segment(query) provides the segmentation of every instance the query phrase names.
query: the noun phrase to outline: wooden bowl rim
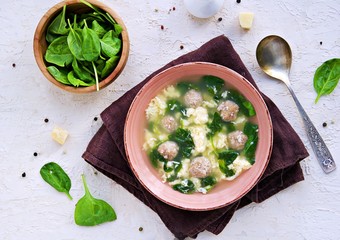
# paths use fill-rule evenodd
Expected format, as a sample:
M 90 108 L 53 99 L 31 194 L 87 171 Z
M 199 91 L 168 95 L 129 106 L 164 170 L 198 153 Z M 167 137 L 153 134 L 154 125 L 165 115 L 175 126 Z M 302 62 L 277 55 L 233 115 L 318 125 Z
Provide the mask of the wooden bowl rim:
M 62 9 L 64 5 L 82 4 L 80 0 L 66 0 L 56 4 L 47 11 L 40 20 L 36 28 L 34 36 L 33 44 L 34 56 L 38 66 L 41 71 L 46 78 L 52 83 L 58 87 L 69 92 L 78 93 L 87 93 L 96 91 L 96 84 L 88 87 L 78 87 L 70 86 L 63 84 L 58 81 L 47 71 L 45 62 L 44 58 L 45 52 L 41 47 L 40 43 L 45 37 L 45 32 L 52 17 Z M 113 82 L 120 75 L 124 68 L 127 62 L 129 54 L 130 46 L 129 38 L 127 30 L 125 25 L 123 21 L 119 15 L 112 9 L 106 5 L 96 0 L 86 0 L 91 4 L 109 13 L 113 18 L 123 29 L 121 33 L 122 39 L 122 45 L 123 45 L 120 58 L 118 63 L 113 72 L 99 83 L 99 90 L 103 89 Z

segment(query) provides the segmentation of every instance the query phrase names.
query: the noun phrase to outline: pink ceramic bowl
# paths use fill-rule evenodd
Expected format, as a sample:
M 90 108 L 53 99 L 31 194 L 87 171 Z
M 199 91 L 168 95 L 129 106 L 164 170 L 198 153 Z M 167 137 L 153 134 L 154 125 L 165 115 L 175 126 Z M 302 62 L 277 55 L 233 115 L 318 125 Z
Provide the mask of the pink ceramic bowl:
M 156 197 L 162 201 L 175 207 L 187 210 L 198 211 L 210 210 L 222 207 L 232 203 L 238 200 L 254 187 L 262 175 L 268 163 L 271 153 L 273 136 L 271 119 L 267 108 L 264 101 L 258 91 L 243 77 L 234 71 L 223 66 L 209 63 L 197 62 L 178 65 L 168 69 L 160 73 L 154 77 L 146 84 L 143 87 L 136 96 L 129 110 L 125 125 L 124 136 L 125 148 L 129 163 L 136 177 L 145 188 Z M 210 191 L 206 194 L 197 193 L 191 194 L 184 194 L 173 190 L 171 186 L 161 181 L 161 177 L 157 170 L 152 166 L 146 153 L 142 148 L 144 141 L 144 130 L 146 122 L 145 110 L 151 99 L 155 97 L 159 92 L 167 86 L 175 83 L 184 77 L 196 76 L 199 75 L 213 75 L 223 79 L 231 87 L 238 90 L 242 94 L 254 105 L 257 115 L 251 120 L 259 125 L 259 130 L 258 134 L 259 138 L 256 153 L 256 162 L 250 169 L 244 172 L 234 180 L 229 182 L 225 181 L 220 182 Z

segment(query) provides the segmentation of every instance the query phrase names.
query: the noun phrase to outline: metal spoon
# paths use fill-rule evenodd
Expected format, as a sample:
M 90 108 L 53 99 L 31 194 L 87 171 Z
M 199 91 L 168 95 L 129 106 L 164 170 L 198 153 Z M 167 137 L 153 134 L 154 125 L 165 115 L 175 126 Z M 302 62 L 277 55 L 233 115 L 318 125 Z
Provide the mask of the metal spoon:
M 324 172 L 328 173 L 336 169 L 336 165 L 332 156 L 325 143 L 301 105 L 291 87 L 289 79 L 289 74 L 292 61 L 292 53 L 290 47 L 286 41 L 282 38 L 278 36 L 272 35 L 268 36 L 261 40 L 257 47 L 256 52 L 256 57 L 259 65 L 264 72 L 270 76 L 284 82 L 288 88 L 291 94 L 302 117 L 309 140 L 316 157 L 322 168 Z

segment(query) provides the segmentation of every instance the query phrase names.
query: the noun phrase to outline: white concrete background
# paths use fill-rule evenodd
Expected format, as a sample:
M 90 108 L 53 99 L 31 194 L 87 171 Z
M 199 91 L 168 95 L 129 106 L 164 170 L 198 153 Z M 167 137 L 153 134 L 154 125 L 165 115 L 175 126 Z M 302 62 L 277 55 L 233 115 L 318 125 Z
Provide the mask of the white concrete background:
M 94 169 L 83 161 L 81 155 L 101 123 L 93 120 L 103 109 L 151 73 L 173 59 L 198 47 L 208 40 L 221 34 L 228 36 L 263 92 L 271 97 L 302 138 L 311 155 L 302 163 L 306 179 L 260 204 L 252 204 L 238 211 L 222 233 L 217 236 L 207 232 L 201 233 L 197 239 L 309 239 L 340 239 L 340 169 L 328 175 L 323 173 L 313 155 L 296 108 L 284 85 L 265 76 L 258 67 L 255 56 L 256 45 L 265 36 L 271 34 L 281 35 L 290 43 L 293 54 L 293 64 L 291 72 L 291 81 L 298 97 L 322 136 L 340 167 L 340 147 L 339 143 L 340 123 L 340 85 L 331 95 L 321 98 L 318 104 L 314 104 L 315 94 L 312 81 L 315 69 L 326 60 L 340 56 L 340 0 L 289 0 L 243 1 L 238 5 L 235 0 L 226 0 L 220 12 L 213 17 L 203 20 L 192 17 L 185 8 L 182 1 L 130 0 L 103 0 L 103 2 L 117 11 L 126 23 L 131 41 L 131 52 L 126 68 L 116 82 L 99 92 L 85 95 L 77 95 L 62 91 L 47 81 L 39 70 L 34 59 L 32 47 L 33 34 L 41 16 L 58 1 L 18 0 L 7 1 L 1 0 L 0 9 L 1 38 L 0 43 L 0 180 L 0 240 L 35 239 L 66 240 L 77 239 L 88 240 L 101 239 L 174 239 L 157 215 L 120 186 L 101 174 L 96 175 Z M 82 172 L 86 174 L 88 183 L 93 195 L 110 203 L 117 212 L 118 220 L 93 227 L 78 227 L 73 220 L 74 205 L 84 192 L 80 176 Z M 72 180 L 72 201 L 46 184 L 39 175 L 40 166 L 50 161 L 58 162 L 66 171 Z M 238 14 L 243 11 L 255 12 L 254 27 L 248 33 L 239 27 Z M 70 137 L 62 147 L 50 138 L 53 126 L 59 126 L 69 131 Z M 322 127 L 323 122 L 327 122 L 327 127 Z M 48 123 L 43 122 L 45 118 L 49 119 Z M 38 153 L 37 157 L 32 156 L 34 152 Z M 24 171 L 27 177 L 20 176 Z M 140 233 L 138 227 L 144 227 Z M 176 11 L 168 11 L 174 7 Z M 180 50 L 180 44 L 185 48 Z M 220 16 L 223 20 L 218 22 Z

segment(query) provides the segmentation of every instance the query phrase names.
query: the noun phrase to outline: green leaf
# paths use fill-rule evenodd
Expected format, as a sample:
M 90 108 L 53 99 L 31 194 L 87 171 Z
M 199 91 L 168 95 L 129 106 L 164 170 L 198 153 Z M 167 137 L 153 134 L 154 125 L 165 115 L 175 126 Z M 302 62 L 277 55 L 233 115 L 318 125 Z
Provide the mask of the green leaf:
M 67 45 L 67 36 L 61 36 L 53 41 L 48 47 L 46 51 L 45 58 L 46 61 L 48 62 L 56 65 L 62 67 L 69 65 L 73 60 L 73 56 L 70 50 Z
M 91 8 L 98 14 L 102 17 L 105 18 L 108 22 L 113 25 L 117 23 L 113 20 L 112 16 L 107 13 L 103 13 L 101 10 L 84 0 L 81 0 L 79 1 Z
M 226 177 L 230 177 L 234 175 L 235 175 L 235 171 L 233 169 L 229 169 L 228 165 L 225 164 L 227 163 L 223 160 L 218 160 L 220 170 L 222 170 L 220 171 L 226 175 Z
M 239 153 L 237 151 L 231 150 L 225 150 L 218 153 L 218 159 L 223 160 L 224 160 L 226 165 L 229 165 L 233 163 L 235 159 L 239 156 Z
M 67 76 L 68 81 L 74 86 L 77 87 L 82 86 L 86 87 L 87 86 L 91 86 L 95 84 L 95 81 L 88 83 L 85 82 L 80 79 L 76 78 L 74 74 L 74 71 L 70 71 Z
M 98 36 L 92 29 L 88 28 L 85 21 L 85 26 L 82 31 L 82 40 L 83 38 L 82 47 L 82 53 L 85 60 L 91 62 L 97 60 L 99 56 L 101 51 L 100 40 Z
M 184 107 L 182 103 L 175 99 L 170 99 L 165 103 L 167 104 L 166 113 L 169 114 L 174 114 L 178 112 L 182 114 L 183 117 L 186 117 L 186 107 Z
M 86 82 L 95 82 L 95 80 L 93 76 L 88 72 L 84 69 L 83 69 L 81 65 L 79 65 L 77 59 L 76 61 L 75 57 L 72 63 L 72 67 L 75 74 L 82 80 Z
M 254 164 L 255 162 L 255 156 L 258 140 L 258 125 L 247 122 L 244 127 L 243 131 L 246 136 L 247 134 L 248 139 L 243 150 L 246 158 L 251 164 Z
M 65 27 L 67 27 L 66 19 L 65 21 L 66 9 L 66 5 L 64 5 L 63 8 L 62 12 L 55 18 L 54 19 L 50 25 L 49 25 L 47 29 L 47 33 L 52 34 L 65 35 L 67 34 L 69 30 Z
M 75 223 L 81 226 L 93 226 L 107 222 L 116 220 L 117 218 L 116 214 L 114 210 L 108 203 L 103 200 L 94 198 L 91 194 L 88 188 L 84 174 L 82 177 L 85 191 L 85 195 L 77 202 L 74 215 Z
M 99 38 L 102 38 L 107 32 L 107 30 L 106 30 L 99 24 L 97 20 L 93 20 L 92 23 L 91 29 L 97 34 Z
M 195 86 L 195 84 L 191 82 L 184 82 L 186 81 L 177 83 L 177 85 L 176 86 L 179 91 L 180 91 L 181 95 L 183 95 L 187 92 L 192 89 L 198 90 L 197 86 Z
M 255 116 L 256 114 L 256 112 L 252 104 L 241 94 L 235 90 L 230 90 L 227 95 L 227 99 L 229 99 L 233 101 L 239 106 L 240 110 L 245 116 L 250 117 Z
M 47 68 L 48 72 L 58 81 L 62 83 L 67 85 L 71 85 L 71 84 L 68 80 L 67 75 L 68 73 L 66 69 L 58 69 L 58 68 L 54 66 L 50 66 L 48 67 Z
M 114 56 L 112 57 L 108 60 L 105 62 L 105 65 L 101 73 L 101 78 L 103 79 L 105 78 L 114 70 L 118 63 L 120 58 L 119 56 Z
M 67 37 L 67 43 L 68 47 L 73 55 L 74 55 L 76 59 L 81 60 L 81 61 L 84 60 L 83 51 L 82 47 L 83 43 L 82 31 L 79 29 L 73 29 L 71 23 L 70 25 L 70 21 L 68 19 L 68 23 L 70 27 L 70 31 Z
M 187 184 L 182 184 L 184 183 L 179 184 L 175 184 L 173 187 L 173 189 L 182 193 L 189 194 L 194 192 L 195 191 L 195 187 L 194 183 L 190 180 L 186 179 L 185 181 L 187 181 Z
M 121 48 L 121 40 L 118 38 L 114 37 L 113 32 L 112 30 L 111 30 L 107 32 L 100 41 L 102 51 L 106 56 L 111 57 L 115 56 L 116 55 L 120 52 Z
M 217 182 L 216 178 L 212 176 L 208 176 L 206 177 L 201 179 L 201 187 L 207 187 L 211 186 L 210 187 L 214 186 Z
M 220 78 L 215 76 L 207 75 L 208 76 L 203 76 L 202 81 L 204 85 L 208 92 L 209 93 L 216 99 L 219 99 L 221 95 L 221 91 L 225 83 L 223 79 Z
M 191 153 L 195 146 L 189 130 L 178 128 L 176 131 L 168 136 L 169 140 L 175 141 L 179 146 L 179 151 L 178 156 L 182 156 L 186 158 L 189 158 L 191 155 Z
M 321 96 L 326 95 L 328 95 L 333 92 L 333 91 L 336 87 L 339 81 L 340 77 L 340 60 L 339 58 L 335 58 L 329 60 L 325 62 L 320 66 L 317 69 L 314 75 L 313 84 L 314 84 L 314 88 L 317 94 L 317 99 L 316 97 L 315 103 L 317 103 Z
M 65 172 L 57 163 L 52 162 L 45 164 L 40 170 L 40 174 L 43 179 L 54 188 L 60 192 L 64 192 L 72 201 L 72 197 L 69 193 L 71 186 L 71 181 L 67 174 Z
M 209 129 L 210 130 L 207 135 L 210 137 L 214 136 L 216 133 L 221 131 L 222 129 L 223 120 L 222 119 L 220 115 L 216 112 L 215 112 L 213 116 L 212 122 L 207 124 L 207 126 Z

